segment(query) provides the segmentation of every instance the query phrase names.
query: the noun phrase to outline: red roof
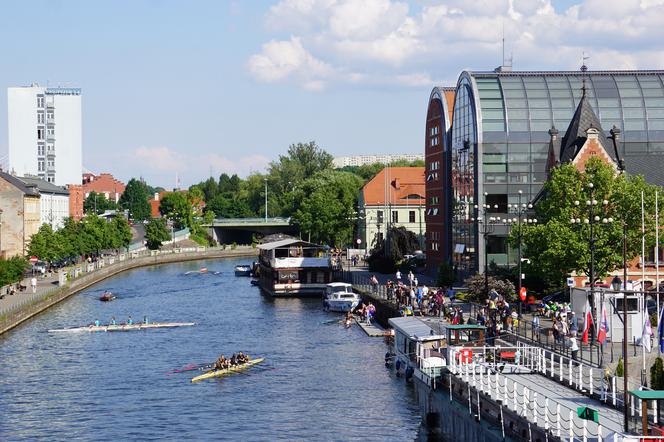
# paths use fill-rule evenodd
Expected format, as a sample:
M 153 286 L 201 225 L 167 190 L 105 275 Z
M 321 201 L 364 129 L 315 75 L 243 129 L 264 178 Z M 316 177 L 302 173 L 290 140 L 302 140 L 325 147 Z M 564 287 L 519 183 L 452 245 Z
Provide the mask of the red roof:
M 370 181 L 363 187 L 362 192 L 365 205 L 386 205 L 386 198 L 388 203 L 394 205 L 413 206 L 425 204 L 425 167 L 387 167 L 380 172 Z

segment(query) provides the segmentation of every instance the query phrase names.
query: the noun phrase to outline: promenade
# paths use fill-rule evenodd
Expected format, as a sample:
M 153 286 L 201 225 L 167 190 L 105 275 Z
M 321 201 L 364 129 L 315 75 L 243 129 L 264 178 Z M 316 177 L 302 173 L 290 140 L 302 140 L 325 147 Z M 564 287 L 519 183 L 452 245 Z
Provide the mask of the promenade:
M 257 250 L 249 246 L 240 246 L 234 249 L 218 247 L 208 248 L 204 247 L 178 248 L 173 249 L 124 253 L 109 257 L 102 258 L 95 262 L 89 263 L 85 262 L 63 269 L 67 274 L 67 282 L 62 286 L 58 284 L 59 276 L 55 274 L 47 278 L 38 278 L 37 290 L 33 294 L 30 284 L 30 278 L 25 279 L 20 283 L 27 287 L 25 291 L 16 293 L 0 300 L 0 335 L 70 296 L 100 281 L 127 270 L 140 267 L 179 262 L 219 258 L 256 256 Z

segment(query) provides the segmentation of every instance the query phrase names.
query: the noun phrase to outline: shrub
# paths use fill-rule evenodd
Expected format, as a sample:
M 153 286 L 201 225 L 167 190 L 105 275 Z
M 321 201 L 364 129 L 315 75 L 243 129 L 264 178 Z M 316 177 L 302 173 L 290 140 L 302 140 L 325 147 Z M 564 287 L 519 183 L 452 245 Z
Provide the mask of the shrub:
M 475 302 L 483 302 L 487 297 L 484 274 L 476 273 L 476 274 L 465 280 L 464 284 L 468 289 L 468 295 L 467 300 Z M 515 288 L 512 282 L 508 280 L 500 280 L 494 277 L 490 276 L 488 278 L 488 287 L 489 291 L 493 289 L 505 298 L 509 304 L 516 302 L 516 297 Z
M 664 390 L 664 363 L 661 357 L 657 357 L 655 361 L 650 370 L 651 378 L 651 383 L 650 387 L 654 390 Z

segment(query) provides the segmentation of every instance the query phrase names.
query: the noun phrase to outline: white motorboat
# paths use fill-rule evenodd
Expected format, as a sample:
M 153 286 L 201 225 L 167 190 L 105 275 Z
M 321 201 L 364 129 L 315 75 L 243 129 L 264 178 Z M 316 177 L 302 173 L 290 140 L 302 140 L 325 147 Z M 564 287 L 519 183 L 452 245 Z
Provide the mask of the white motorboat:
M 251 275 L 252 267 L 249 265 L 236 265 L 234 269 L 235 275 L 236 276 L 249 276 Z
M 351 311 L 357 307 L 360 301 L 360 297 L 352 291 L 352 285 L 347 283 L 336 282 L 334 283 L 327 284 L 323 303 L 325 310 L 331 311 L 342 312 Z

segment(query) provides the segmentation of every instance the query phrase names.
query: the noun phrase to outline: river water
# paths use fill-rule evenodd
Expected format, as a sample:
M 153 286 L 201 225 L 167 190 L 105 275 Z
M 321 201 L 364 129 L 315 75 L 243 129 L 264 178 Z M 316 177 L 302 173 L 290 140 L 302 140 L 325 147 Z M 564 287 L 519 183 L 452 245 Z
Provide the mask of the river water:
M 385 345 L 382 339 L 367 337 L 356 325 L 347 330 L 333 321 L 338 315 L 323 312 L 319 299 L 273 299 L 261 294 L 246 278 L 233 277 L 233 260 L 215 260 L 175 264 L 133 270 L 93 286 L 0 338 L 0 440 L 164 440 L 412 440 L 421 438 L 419 413 L 412 390 L 382 366 Z M 221 352 L 228 356 L 239 350 L 267 358 L 265 363 L 243 374 L 191 384 L 190 378 L 201 372 L 168 373 L 193 363 L 213 361 Z M 120 321 L 131 315 L 139 321 L 146 313 L 151 321 L 196 322 L 194 327 L 117 333 L 79 333 L 49 334 L 45 330 L 87 324 L 98 318 L 106 324 L 113 315 Z M 97 297 L 107 289 L 118 295 L 118 299 L 104 304 Z M 210 273 L 184 275 L 205 266 Z

